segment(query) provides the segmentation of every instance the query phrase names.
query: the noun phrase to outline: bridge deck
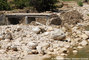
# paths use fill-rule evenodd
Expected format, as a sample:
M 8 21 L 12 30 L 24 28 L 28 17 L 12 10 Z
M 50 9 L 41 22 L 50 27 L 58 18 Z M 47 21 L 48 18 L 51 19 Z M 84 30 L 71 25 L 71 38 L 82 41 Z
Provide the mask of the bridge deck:
M 43 17 L 41 16 L 46 17 L 48 17 L 52 14 L 50 13 L 9 13 L 5 14 L 6 16 L 7 17 L 13 17 L 18 16 L 16 17 L 20 16 L 19 17 L 23 16 L 36 17 Z

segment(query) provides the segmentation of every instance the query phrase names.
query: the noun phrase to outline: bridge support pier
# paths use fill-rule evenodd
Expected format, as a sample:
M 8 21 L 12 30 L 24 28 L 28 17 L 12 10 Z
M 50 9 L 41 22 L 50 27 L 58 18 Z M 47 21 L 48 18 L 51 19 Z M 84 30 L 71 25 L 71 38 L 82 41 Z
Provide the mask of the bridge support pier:
M 31 17 L 25 16 L 25 24 L 29 24 L 30 23 L 33 21 L 35 21 L 35 17 Z
M 46 22 L 47 27 L 49 24 L 49 17 L 46 17 L 47 21 Z
M 25 16 L 25 24 L 28 24 L 28 18 L 29 17 Z
M 8 17 L 5 17 L 5 19 L 6 23 L 4 24 L 9 25 L 10 24 L 10 20 L 9 22 Z

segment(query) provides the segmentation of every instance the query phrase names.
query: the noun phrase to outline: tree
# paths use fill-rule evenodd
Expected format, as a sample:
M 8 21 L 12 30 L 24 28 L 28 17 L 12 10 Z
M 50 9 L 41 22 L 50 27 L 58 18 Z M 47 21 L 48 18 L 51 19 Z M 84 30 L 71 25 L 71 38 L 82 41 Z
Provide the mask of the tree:
M 0 10 L 10 10 L 11 9 L 9 3 L 8 4 L 7 0 L 0 0 Z
M 57 7 L 55 4 L 59 1 L 57 0 L 30 0 L 30 6 L 34 7 L 38 12 L 48 11 L 52 11 L 56 9 Z

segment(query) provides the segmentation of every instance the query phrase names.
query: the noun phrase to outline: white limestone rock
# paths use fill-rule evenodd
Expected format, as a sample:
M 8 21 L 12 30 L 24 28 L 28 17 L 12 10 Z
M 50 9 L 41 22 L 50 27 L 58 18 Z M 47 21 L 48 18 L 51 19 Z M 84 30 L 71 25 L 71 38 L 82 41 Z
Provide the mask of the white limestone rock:
M 41 31 L 42 30 L 38 27 L 36 27 L 32 29 L 33 32 L 37 34 L 39 34 Z
M 43 51 L 41 46 L 37 46 L 36 48 L 39 54 L 44 54 L 44 51 Z
M 54 30 L 53 29 L 52 27 L 47 27 L 47 31 L 49 32 Z
M 6 33 L 4 38 L 7 39 L 8 39 L 12 40 L 13 38 L 11 33 L 9 32 L 7 33 Z
M 14 51 L 18 51 L 18 50 L 17 46 L 13 46 L 15 45 L 11 46 L 11 49 Z
M 22 44 L 18 41 L 20 40 L 16 40 L 14 43 L 14 45 L 19 46 Z
M 42 42 L 37 45 L 40 46 L 43 48 L 48 49 L 46 48 L 50 47 L 50 44 L 45 42 Z
M 80 49 L 84 48 L 81 46 L 76 47 L 79 49 Z
M 38 52 L 39 51 L 35 50 L 30 51 L 33 53 L 31 54 L 38 54 Z
M 89 37 L 89 31 L 84 31 L 87 36 Z
M 67 54 L 63 53 L 61 53 L 61 56 L 67 56 Z
M 0 50 L 0 54 L 4 54 L 6 51 L 2 49 Z
M 38 44 L 33 42 L 29 42 L 27 45 L 30 47 L 28 48 L 35 49 Z
M 46 36 L 50 34 L 50 32 L 44 32 L 45 37 Z
M 3 40 L 3 36 L 1 34 L 0 36 L 0 40 Z
M 55 29 L 52 33 L 52 39 L 57 40 L 61 40 L 65 38 L 66 37 L 63 31 L 59 29 Z
M 77 54 L 78 51 L 77 50 L 73 50 L 73 54 Z
M 84 40 L 81 42 L 79 43 L 83 46 L 85 46 L 89 43 L 85 40 Z
M 84 39 L 87 39 L 89 37 L 85 34 L 83 34 L 80 36 Z

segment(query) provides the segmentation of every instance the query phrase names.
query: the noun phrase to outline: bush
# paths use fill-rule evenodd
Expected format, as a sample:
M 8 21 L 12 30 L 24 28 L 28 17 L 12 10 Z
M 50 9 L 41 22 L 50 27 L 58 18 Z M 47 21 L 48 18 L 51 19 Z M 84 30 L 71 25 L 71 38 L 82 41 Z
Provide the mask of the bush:
M 0 10 L 11 10 L 9 3 L 8 4 L 7 0 L 0 0 Z
M 15 6 L 15 8 L 19 9 L 23 9 L 25 7 L 29 6 L 29 0 L 14 0 L 13 2 Z
M 78 5 L 81 6 L 83 6 L 83 2 L 79 1 L 78 0 Z
M 55 4 L 59 1 L 57 0 L 30 0 L 30 5 L 35 8 L 38 12 L 48 11 L 52 11 L 56 9 L 57 7 Z

